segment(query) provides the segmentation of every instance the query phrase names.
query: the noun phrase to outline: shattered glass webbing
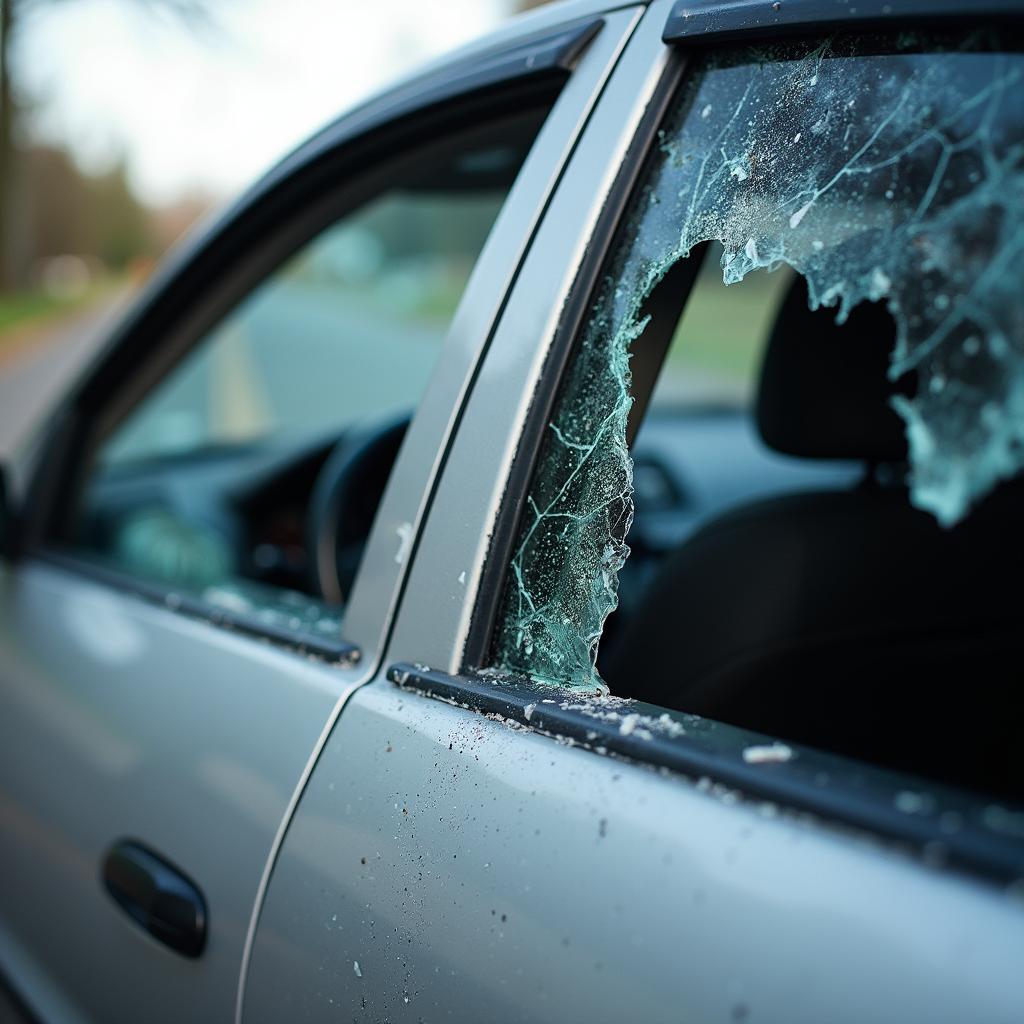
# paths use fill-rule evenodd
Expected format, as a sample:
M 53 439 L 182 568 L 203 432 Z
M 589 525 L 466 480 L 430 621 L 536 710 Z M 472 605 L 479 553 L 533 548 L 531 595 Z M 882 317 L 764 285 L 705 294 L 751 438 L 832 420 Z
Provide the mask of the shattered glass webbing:
M 810 306 L 835 308 L 838 323 L 861 301 L 884 301 L 897 326 L 897 343 L 889 372 L 894 379 L 916 370 L 917 393 L 894 401 L 908 428 L 911 500 L 947 525 L 955 524 L 983 494 L 1024 466 L 1024 63 L 1021 55 L 990 52 L 982 38 L 962 47 L 921 53 L 918 39 L 907 36 L 886 54 L 847 42 L 781 47 L 711 59 L 670 115 L 627 222 L 621 247 L 588 322 L 546 436 L 511 568 L 496 652 L 500 666 L 545 680 L 583 687 L 601 686 L 594 667 L 603 621 L 616 605 L 617 573 L 629 551 L 623 540 L 632 518 L 631 465 L 625 442 L 629 398 L 629 347 L 644 330 L 643 304 L 673 264 L 706 240 L 721 241 L 723 282 L 735 285 L 751 273 L 787 264 L 807 279 Z

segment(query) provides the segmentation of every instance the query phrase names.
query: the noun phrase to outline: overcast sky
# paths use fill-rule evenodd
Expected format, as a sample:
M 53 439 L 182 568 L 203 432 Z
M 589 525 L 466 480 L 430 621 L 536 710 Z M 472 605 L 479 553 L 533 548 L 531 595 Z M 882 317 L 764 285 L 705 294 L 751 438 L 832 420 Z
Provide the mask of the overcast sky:
M 282 154 L 349 105 L 418 64 L 496 26 L 509 15 L 511 0 L 210 0 L 219 29 L 198 36 L 173 21 L 145 16 L 131 0 L 78 0 L 39 10 L 25 26 L 18 49 L 17 78 L 38 106 L 33 121 L 36 137 L 70 143 L 86 167 L 101 168 L 120 147 L 127 155 L 133 184 L 145 200 L 165 204 L 196 188 L 221 199 L 238 191 Z

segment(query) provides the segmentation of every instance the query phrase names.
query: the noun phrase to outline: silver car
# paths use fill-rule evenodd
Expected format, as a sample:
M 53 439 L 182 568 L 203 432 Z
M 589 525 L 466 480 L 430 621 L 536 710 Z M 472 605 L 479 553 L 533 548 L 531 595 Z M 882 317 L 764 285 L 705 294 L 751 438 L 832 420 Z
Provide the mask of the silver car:
M 20 459 L 4 469 L 0 580 L 0 972 L 15 1018 L 76 1022 L 495 1021 L 1010 1024 L 1024 1018 L 1024 694 L 1021 676 L 1024 544 L 1024 68 L 1020 4 L 1006 0 L 569 2 L 525 16 L 346 115 L 302 146 L 166 264 Z

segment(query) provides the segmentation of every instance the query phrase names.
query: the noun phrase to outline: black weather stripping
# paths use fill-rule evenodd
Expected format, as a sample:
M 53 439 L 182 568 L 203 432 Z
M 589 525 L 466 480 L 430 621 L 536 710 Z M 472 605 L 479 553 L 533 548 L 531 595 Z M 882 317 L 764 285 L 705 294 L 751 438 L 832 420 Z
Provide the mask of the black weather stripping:
M 662 38 L 666 43 L 713 42 L 750 35 L 760 36 L 856 29 L 917 26 L 960 20 L 975 24 L 990 20 L 1022 19 L 1024 7 L 1019 0 L 858 0 L 715 0 L 705 3 L 700 0 L 678 0 L 671 10 Z
M 39 548 L 32 551 L 34 558 L 99 582 L 150 603 L 170 609 L 177 613 L 286 648 L 345 667 L 357 664 L 362 657 L 358 646 L 338 638 L 318 635 L 267 622 L 252 612 L 237 612 L 219 606 L 201 598 L 132 576 L 117 568 L 111 568 L 67 552 Z
M 480 713 L 499 715 L 546 735 L 563 737 L 588 750 L 666 769 L 710 786 L 721 786 L 747 799 L 761 801 L 867 832 L 923 857 L 929 863 L 965 870 L 1005 885 L 1024 882 L 1024 809 L 996 804 L 960 790 L 724 724 L 633 700 L 602 698 L 514 678 L 474 675 L 453 676 L 416 665 L 398 664 L 388 669 L 388 678 L 403 688 Z

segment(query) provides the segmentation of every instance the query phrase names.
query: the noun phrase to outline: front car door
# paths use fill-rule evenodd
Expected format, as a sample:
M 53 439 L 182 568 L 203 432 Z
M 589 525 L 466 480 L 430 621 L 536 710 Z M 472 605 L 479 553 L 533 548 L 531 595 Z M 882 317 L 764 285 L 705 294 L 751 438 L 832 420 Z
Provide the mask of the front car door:
M 221 224 L 169 266 L 64 406 L 44 448 L 24 510 L 18 558 L 0 569 L 0 770 L 3 818 L 0 966 L 15 991 L 43 1020 L 211 1020 L 232 1018 L 253 915 L 293 804 L 347 696 L 374 675 L 448 439 L 499 308 L 567 155 L 635 19 L 631 12 L 600 17 L 584 4 L 570 20 L 544 15 L 470 49 L 330 127 L 273 171 Z M 191 920 L 170 922 L 145 887 L 162 872 L 165 885 L 193 884 L 201 903 Z
M 967 763 L 901 718 L 904 742 L 851 761 L 813 748 L 843 749 L 835 721 L 819 714 L 808 744 L 789 739 L 808 727 L 797 696 L 776 736 L 607 694 L 592 672 L 597 638 L 611 608 L 630 501 L 626 445 L 635 435 L 623 342 L 642 336 L 632 360 L 638 408 L 646 403 L 684 298 L 697 298 L 696 273 L 681 258 L 715 236 L 732 243 L 736 281 L 759 262 L 759 242 L 780 202 L 740 207 L 731 192 L 757 173 L 728 148 L 730 125 L 756 125 L 698 90 L 720 88 L 724 67 L 765 111 L 794 112 L 787 152 L 806 130 L 823 153 L 841 150 L 820 113 L 805 126 L 801 97 L 819 83 L 876 75 L 878 94 L 904 109 L 889 68 L 857 61 L 901 46 L 926 57 L 962 45 L 897 35 L 831 52 L 813 37 L 801 53 L 767 46 L 749 9 L 737 20 L 754 51 L 715 53 L 693 42 L 736 27 L 717 7 L 686 36 L 686 12 L 657 1 L 648 8 L 582 137 L 516 282 L 460 424 L 420 545 L 380 676 L 354 693 L 321 754 L 276 861 L 248 967 L 242 1021 L 365 1020 L 1010 1021 L 1019 1013 L 1024 993 L 1016 961 L 1024 930 L 1019 898 L 1024 854 L 1008 778 L 999 798 L 941 785 L 935 777 L 976 784 Z M 821 469 L 797 470 L 781 459 L 747 458 L 731 499 L 759 498 L 756 472 L 777 471 L 784 488 L 842 487 L 861 501 L 860 472 L 830 450 Z M 688 239 L 676 206 L 691 195 L 672 175 L 706 168 L 723 192 L 722 208 L 701 209 L 704 237 Z M 715 406 L 712 427 L 691 438 L 719 453 L 701 500 L 747 448 L 722 448 L 722 410 Z M 797 4 L 773 5 L 772 37 L 823 32 L 816 7 L 803 23 L 787 21 Z M 742 79 L 754 67 L 800 90 L 780 94 Z M 721 210 L 740 210 L 749 233 L 715 232 Z M 667 677 L 629 679 L 628 662 L 620 686 L 669 693 Z M 782 209 L 788 231 L 815 223 L 802 203 Z M 732 615 L 758 581 L 749 571 L 720 614 Z M 722 145 L 686 148 L 703 124 Z M 910 188 L 913 210 L 930 205 L 927 182 Z M 821 224 L 807 249 L 822 252 L 832 237 Z M 693 527 L 682 515 L 670 531 L 678 544 Z M 1015 110 L 1002 63 L 996 91 Z M 870 189 L 858 211 L 877 217 L 880 207 Z M 885 298 L 885 281 L 868 273 L 863 284 Z M 879 707 L 872 720 L 890 741 L 893 733 Z M 678 298 L 673 306 L 654 287 L 668 280 Z M 918 111 L 925 133 L 938 102 Z M 786 679 L 763 671 L 760 682 L 770 689 Z M 902 755 L 916 776 L 891 770 Z M 695 607 L 715 599 L 713 588 L 696 595 Z M 657 642 L 671 653 L 674 637 L 663 630 Z M 1017 126 L 986 138 L 1020 138 Z M 852 21 L 835 33 L 864 31 Z

